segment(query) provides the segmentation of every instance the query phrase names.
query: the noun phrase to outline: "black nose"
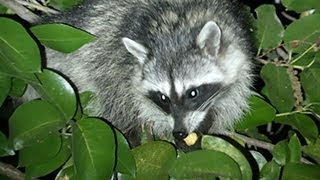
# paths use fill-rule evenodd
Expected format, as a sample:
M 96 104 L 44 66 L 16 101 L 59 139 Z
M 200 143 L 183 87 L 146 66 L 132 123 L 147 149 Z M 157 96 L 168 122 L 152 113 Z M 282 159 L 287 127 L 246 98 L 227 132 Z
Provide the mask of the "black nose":
M 187 135 L 187 133 L 182 131 L 176 131 L 178 132 L 173 132 L 173 135 L 176 140 L 183 140 Z

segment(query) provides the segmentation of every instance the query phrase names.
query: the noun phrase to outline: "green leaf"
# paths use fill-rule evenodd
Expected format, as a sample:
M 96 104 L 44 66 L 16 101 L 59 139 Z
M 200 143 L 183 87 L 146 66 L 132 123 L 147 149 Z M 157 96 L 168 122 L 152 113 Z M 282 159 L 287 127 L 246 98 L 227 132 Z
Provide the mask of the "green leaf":
M 297 163 L 289 163 L 284 166 L 282 178 L 284 180 L 319 180 L 320 178 L 320 166 L 318 165 L 301 164 Z
M 59 134 L 60 133 L 55 133 L 36 143 L 31 146 L 24 148 L 19 151 L 19 166 L 24 167 L 38 164 L 43 163 L 51 159 L 58 153 L 61 146 L 61 138 Z M 36 159 L 35 157 L 36 154 Z
M 262 49 L 268 49 L 276 47 L 281 43 L 284 30 L 284 29 L 280 21 L 277 16 L 275 11 L 275 7 L 271 5 L 262 5 L 255 10 L 257 14 L 257 19 L 255 22 L 257 30 L 255 34 L 258 41 L 258 47 L 260 52 L 261 50 Z
M 46 175 L 52 172 L 58 168 L 66 162 L 70 156 L 71 153 L 70 148 L 70 140 L 66 138 L 62 138 L 62 144 L 56 156 L 51 159 L 47 162 L 41 164 L 37 164 L 30 166 L 26 167 L 26 176 L 28 177 L 32 177 L 34 180 L 34 177 L 38 177 Z
M 121 173 L 123 174 L 127 174 L 131 176 L 135 177 L 136 171 L 136 167 L 135 160 L 130 150 L 129 144 L 128 143 L 124 136 L 117 130 L 115 129 L 116 134 L 117 138 L 117 158 L 116 171 Z
M 21 97 L 24 93 L 27 87 L 27 85 L 23 80 L 15 78 L 13 78 L 11 82 L 11 89 L 9 94 L 11 95 L 9 96 Z
M 5 6 L 0 5 L 0 14 L 5 14 L 7 12 L 8 8 L 4 7 Z
M 50 6 L 54 7 L 56 9 L 61 10 L 65 10 L 70 8 L 74 6 L 80 2 L 82 1 L 80 0 L 50 0 Z
M 57 175 L 55 179 L 59 180 L 68 179 L 72 180 L 75 179 L 75 171 L 73 161 L 73 157 L 70 157 L 69 159 L 62 168 Z
M 272 152 L 273 156 L 274 161 L 280 165 L 285 165 L 287 161 L 288 161 L 290 157 L 288 143 L 284 141 L 281 141 L 277 143 L 274 147 Z
M 319 164 L 320 164 L 320 140 L 319 137 L 315 143 L 312 143 L 305 146 L 303 146 L 303 152 L 312 158 Z
M 55 107 L 49 103 L 45 101 L 38 100 L 34 100 L 26 103 L 18 107 L 10 118 L 9 121 L 9 138 L 13 144 L 15 150 L 18 150 L 26 146 L 30 146 L 38 141 L 43 139 L 49 135 L 49 134 L 58 130 L 65 126 L 65 122 L 59 111 Z
M 42 73 L 37 74 L 37 77 L 39 81 L 39 84 L 32 84 L 32 85 L 37 91 L 41 96 L 43 98 L 47 100 L 57 108 L 64 117 L 66 121 L 70 120 L 72 118 L 76 111 L 77 105 L 75 92 L 71 85 L 61 76 L 53 71 L 44 69 Z
M 76 120 L 79 120 L 86 117 L 93 116 L 93 118 L 96 114 L 95 113 L 94 107 L 90 106 L 88 106 L 90 101 L 92 100 L 94 96 L 93 92 L 87 91 L 83 91 L 85 92 L 81 92 L 79 96 L 80 101 L 80 105 L 79 103 L 78 106 L 76 113 L 73 118 Z
M 251 96 L 249 99 L 250 111 L 247 112 L 245 116 L 240 122 L 236 124 L 235 129 L 238 130 L 244 130 L 248 128 L 252 128 L 272 122 L 275 117 L 276 111 L 273 107 L 260 98 L 256 96 Z
M 237 163 L 229 156 L 223 153 L 218 151 L 208 150 L 199 150 L 195 151 L 185 154 L 178 158 L 172 163 L 170 167 L 169 172 L 170 177 L 177 179 L 211 178 L 212 179 L 219 176 L 222 177 L 227 177 L 233 179 L 241 179 L 241 172 L 239 167 Z
M 320 74 L 320 68 L 308 68 L 301 72 L 300 76 L 301 78 L 301 83 L 307 98 L 310 102 L 320 102 L 320 95 L 319 91 L 320 87 L 320 78 L 319 80 Z
M 35 26 L 31 28 L 32 33 L 38 38 L 41 43 L 53 49 L 61 52 L 68 53 L 72 52 L 78 49 L 85 44 L 95 40 L 95 37 L 86 32 L 67 25 L 61 24 L 44 24 L 46 25 L 41 25 Z
M 81 106 L 82 108 L 83 114 L 88 115 L 93 115 L 94 109 L 91 109 L 93 108 L 88 106 L 90 102 L 94 97 L 94 93 L 89 91 L 84 91 L 86 92 L 82 92 L 80 95 Z
M 205 135 L 202 137 L 201 144 L 202 148 L 205 149 L 219 151 L 224 153 L 231 157 L 232 159 L 236 161 L 240 168 L 242 176 L 242 179 L 252 179 L 252 170 L 250 165 L 245 156 L 235 147 L 231 144 L 225 140 L 219 137 Z
M 302 135 L 310 141 L 315 142 L 315 141 L 317 138 L 318 134 L 318 130 L 316 125 L 313 120 L 309 117 L 305 115 L 301 114 L 292 114 L 294 115 L 284 116 L 280 116 L 275 119 L 275 122 L 286 124 L 291 126 L 295 129 L 299 131 Z
M 148 179 L 152 176 L 152 179 L 167 179 L 168 175 L 166 171 L 167 165 L 170 162 L 176 157 L 176 152 L 174 147 L 169 143 L 161 141 L 153 141 L 155 142 L 146 143 L 133 149 L 132 152 L 136 162 L 137 170 L 136 179 Z
M 305 11 L 315 9 L 319 11 L 320 9 L 320 5 L 318 1 L 316 0 L 283 0 L 281 1 L 284 6 L 285 6 L 287 10 L 292 10 L 300 13 Z
M 253 156 L 258 165 L 260 171 L 261 171 L 263 167 L 267 164 L 267 160 L 266 159 L 260 152 L 252 150 L 250 150 L 251 155 Z
M 121 177 L 121 180 L 135 180 L 135 178 L 129 175 L 125 174 L 123 174 L 119 173 L 118 176 L 119 177 Z
M 0 31 L 0 73 L 6 73 L 15 75 L 15 73 L 26 73 L 41 72 L 40 52 L 37 45 L 24 28 L 24 27 L 15 21 L 7 18 L 0 17 L 0 22 L 1 26 Z
M 15 155 L 15 152 L 11 149 L 9 148 L 8 143 L 9 145 L 7 137 L 0 131 L 0 157 L 5 156 L 11 155 Z
M 258 179 L 263 180 L 271 180 L 280 179 L 280 173 L 281 167 L 282 166 L 278 165 L 274 160 L 269 162 L 262 168 L 260 175 L 260 178 Z
M 319 116 L 320 112 L 320 102 L 318 103 L 313 103 L 310 107 L 309 105 L 309 110 L 315 114 L 318 114 Z
M 115 163 L 115 141 L 113 131 L 106 123 L 99 119 L 95 118 L 86 118 L 79 121 L 72 126 L 73 135 L 72 136 L 72 151 L 75 169 L 76 169 L 76 179 L 86 179 L 95 180 L 108 179 L 112 176 L 113 170 Z
M 0 74 L 0 107 L 1 107 L 6 98 L 7 97 L 11 87 L 11 78 L 6 76 L 4 76 Z
M 320 14 L 314 14 L 302 18 L 295 21 L 288 26 L 285 31 L 283 40 L 287 43 L 290 43 L 289 48 L 290 48 L 295 52 L 304 52 L 314 44 L 316 43 L 320 35 L 320 23 L 319 18 L 320 20 Z
M 292 110 L 295 100 L 293 94 L 293 89 L 292 89 L 290 81 L 289 76 L 286 69 L 281 67 L 278 67 L 272 64 L 268 64 L 264 66 L 263 67 L 261 71 L 261 76 L 264 82 L 265 82 L 265 86 L 263 89 L 263 94 L 265 94 L 268 98 L 273 106 L 280 112 L 288 112 Z
M 315 61 L 316 63 L 318 59 L 320 60 L 317 54 L 319 53 L 313 52 L 308 52 L 310 53 L 300 54 L 302 53 L 294 54 L 292 56 L 292 62 L 291 64 L 295 66 L 301 66 L 305 68 L 311 65 L 311 64 L 315 64 Z
M 302 158 L 301 149 L 302 151 L 301 145 L 299 139 L 295 133 L 294 136 L 292 136 L 290 140 L 288 145 L 290 153 L 290 162 L 296 162 L 296 163 L 300 162 L 301 156 Z

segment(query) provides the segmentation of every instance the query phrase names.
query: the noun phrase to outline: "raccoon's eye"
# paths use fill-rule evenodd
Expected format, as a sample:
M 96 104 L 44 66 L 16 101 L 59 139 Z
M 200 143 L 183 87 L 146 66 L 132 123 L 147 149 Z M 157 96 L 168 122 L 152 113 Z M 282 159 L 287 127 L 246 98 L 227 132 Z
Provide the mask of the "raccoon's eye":
M 161 101 L 165 103 L 168 103 L 170 101 L 168 97 L 165 95 L 160 93 L 159 96 Z
M 171 104 L 169 97 L 158 91 L 149 91 L 147 97 L 151 100 L 164 112 L 168 114 L 170 114 L 171 113 L 170 108 L 170 102 Z
M 194 98 L 198 96 L 199 94 L 199 90 L 197 89 L 193 89 L 189 91 L 188 96 L 190 98 Z

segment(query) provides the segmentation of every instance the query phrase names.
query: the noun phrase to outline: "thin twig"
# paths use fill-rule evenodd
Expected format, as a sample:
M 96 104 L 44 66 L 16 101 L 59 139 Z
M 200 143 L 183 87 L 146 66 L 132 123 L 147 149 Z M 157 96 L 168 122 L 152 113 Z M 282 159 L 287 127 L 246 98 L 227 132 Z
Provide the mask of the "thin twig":
M 298 57 L 296 59 L 292 60 L 291 64 L 292 64 L 298 61 L 299 60 L 310 51 L 315 47 L 316 47 L 316 44 L 314 44 L 311 46 Z
M 258 147 L 264 149 L 268 150 L 268 151 L 272 152 L 275 145 L 272 144 L 267 142 L 262 141 L 252 138 L 245 136 L 244 135 L 233 132 L 227 131 L 225 131 L 220 134 L 222 135 L 229 136 L 227 137 L 233 138 L 235 137 L 240 139 L 243 140 L 246 144 Z M 314 164 L 305 158 L 301 157 L 300 161 L 303 163 L 308 164 Z
M 289 59 L 289 55 L 288 54 L 285 50 L 281 48 L 277 48 L 276 51 L 279 56 L 284 60 L 288 60 Z
M 25 176 L 22 172 L 13 166 L 12 165 L 1 162 L 0 163 L 0 174 L 4 175 L 10 178 L 10 179 L 19 180 L 24 180 Z
M 222 132 L 225 133 L 222 135 L 225 135 L 231 138 L 235 137 L 240 139 L 244 141 L 246 144 L 251 145 L 268 150 L 268 151 L 272 151 L 274 147 L 274 145 L 273 144 L 262 141 L 252 138 L 236 133 L 227 131 L 226 132 Z
M 294 17 L 288 14 L 287 12 L 283 11 L 280 13 L 286 18 L 291 21 L 295 21 L 298 20 Z
M 308 164 L 314 165 L 312 164 L 315 164 L 311 162 L 305 158 L 301 157 L 300 161 L 303 163 Z
M 37 1 L 33 2 L 29 2 L 22 0 L 16 0 L 16 2 L 24 6 L 31 7 L 29 8 L 34 8 L 43 12 L 50 14 L 58 14 L 59 12 L 50 8 L 49 8 L 45 6 L 40 5 L 39 3 L 34 3 Z
M 23 6 L 15 1 L 11 0 L 0 0 L 0 4 L 1 4 L 6 7 L 14 11 L 18 16 L 27 21 L 31 23 L 35 23 L 36 22 L 40 19 L 39 16 L 38 16 L 33 13 L 27 8 Z

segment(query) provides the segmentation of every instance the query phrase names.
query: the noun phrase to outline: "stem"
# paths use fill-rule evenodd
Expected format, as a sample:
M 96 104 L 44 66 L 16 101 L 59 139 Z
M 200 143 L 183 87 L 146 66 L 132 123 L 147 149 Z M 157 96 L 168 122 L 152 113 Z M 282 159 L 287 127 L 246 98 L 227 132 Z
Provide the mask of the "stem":
M 25 176 L 20 170 L 9 164 L 8 164 L 1 162 L 0 163 L 0 174 L 4 175 L 10 178 L 10 179 L 19 180 L 24 180 Z
M 306 66 L 292 65 L 291 65 L 294 69 L 298 69 L 302 71 L 303 70 L 306 68 L 310 67 L 314 62 L 316 60 L 313 60 L 310 64 L 305 67 Z M 271 63 L 276 64 L 271 61 L 269 61 L 261 59 L 258 58 L 257 61 L 258 61 L 262 64 L 265 65 L 269 63 Z M 285 67 L 288 67 L 289 65 L 290 64 L 281 64 L 277 66 Z
M 300 110 L 289 112 L 284 113 L 276 114 L 276 117 L 286 116 L 296 114 L 298 113 L 303 114 L 308 114 L 309 115 L 313 113 L 309 112 L 306 112 L 308 109 L 304 107 L 302 110 Z
M 272 152 L 275 145 L 272 144 L 267 142 L 262 141 L 252 138 L 248 137 L 244 135 L 233 132 L 227 131 L 223 131 L 225 132 L 221 132 L 221 135 L 223 135 L 227 136 L 231 138 L 233 138 L 235 137 L 240 139 L 244 141 L 246 144 L 258 147 L 264 149 L 268 150 L 268 151 Z M 301 157 L 300 161 L 303 163 L 308 164 L 314 164 L 305 158 Z
M 225 133 L 224 131 L 222 135 L 225 135 L 231 138 L 235 137 L 240 139 L 244 141 L 246 144 L 251 145 L 265 149 L 269 151 L 272 151 L 274 147 L 274 145 L 270 143 L 262 141 L 252 138 L 233 132 L 227 131 Z
M 296 69 L 303 71 L 306 67 L 302 66 L 300 66 L 292 65 L 293 68 Z
M 291 62 L 291 64 L 292 64 L 298 61 L 299 60 L 306 54 L 313 49 L 316 45 L 317 44 L 314 44 L 310 47 L 298 57 Z
M 38 16 L 33 13 L 28 9 L 15 1 L 11 0 L 0 0 L 0 4 L 1 4 L 6 7 L 14 11 L 18 16 L 27 21 L 32 23 L 36 22 L 40 19 L 39 16 Z
M 316 105 L 320 105 L 320 103 L 311 103 L 307 104 L 304 108 L 308 110 L 310 106 Z
M 33 2 L 29 2 L 22 0 L 16 0 L 19 4 L 32 8 L 34 8 L 43 12 L 50 14 L 58 14 L 59 12 L 55 10 L 49 8 L 41 5 L 35 1 Z
M 260 55 L 259 55 L 261 51 L 261 48 L 259 48 L 259 50 L 256 56 L 259 58 L 261 58 L 268 55 L 269 53 L 277 49 L 278 48 L 282 47 L 283 46 L 285 45 L 283 44 L 278 45 L 280 46 L 274 47 L 265 52 L 264 54 Z
M 303 113 L 300 111 L 291 111 L 293 112 L 289 112 L 277 114 L 276 113 L 276 117 L 286 116 L 298 113 Z

